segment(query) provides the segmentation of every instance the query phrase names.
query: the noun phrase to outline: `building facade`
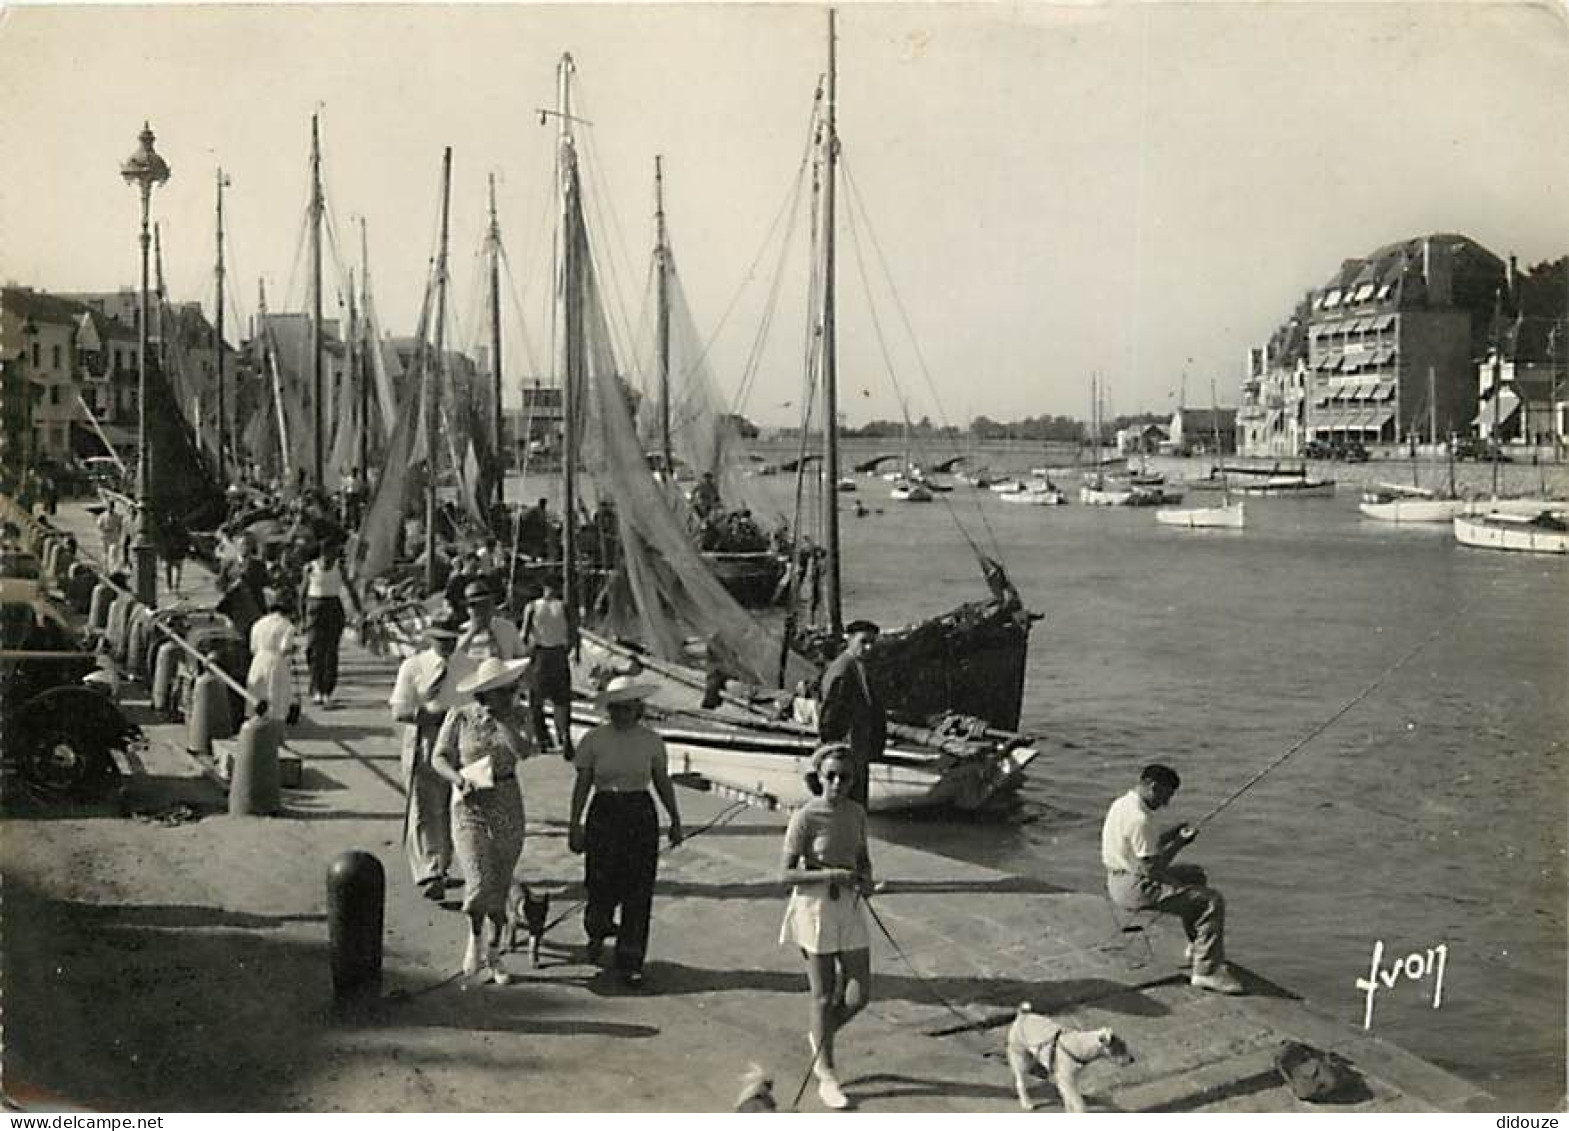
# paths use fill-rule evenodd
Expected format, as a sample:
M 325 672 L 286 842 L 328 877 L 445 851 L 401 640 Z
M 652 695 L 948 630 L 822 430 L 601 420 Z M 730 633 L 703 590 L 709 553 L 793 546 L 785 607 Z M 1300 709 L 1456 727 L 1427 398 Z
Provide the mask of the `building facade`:
M 1477 413 L 1476 359 L 1486 353 L 1493 305 L 1507 287 L 1505 263 L 1498 257 L 1462 235 L 1432 234 L 1387 245 L 1362 258 L 1348 259 L 1327 282 L 1312 292 L 1262 349 L 1251 351 L 1244 389 L 1243 450 L 1258 455 L 1298 455 L 1308 440 L 1393 443 L 1417 436 L 1430 441 L 1467 428 Z

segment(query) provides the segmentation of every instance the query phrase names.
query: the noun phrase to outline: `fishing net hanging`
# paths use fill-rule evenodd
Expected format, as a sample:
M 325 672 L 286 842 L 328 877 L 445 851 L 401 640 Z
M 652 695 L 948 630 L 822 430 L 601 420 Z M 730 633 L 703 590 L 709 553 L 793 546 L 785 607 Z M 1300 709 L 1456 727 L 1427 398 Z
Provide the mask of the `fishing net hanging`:
M 778 665 L 779 642 L 742 609 L 713 575 L 695 547 L 676 503 L 651 473 L 634 421 L 628 388 L 615 362 L 608 323 L 593 265 L 574 168 L 569 167 L 566 181 L 569 237 L 565 332 L 579 341 L 578 365 L 568 374 L 583 401 L 583 464 L 604 498 L 612 501 L 623 554 L 623 577 L 644 646 L 662 658 L 680 662 L 692 661 L 691 642 L 701 641 L 705 652 L 738 678 L 767 685 Z M 791 680 L 809 675 L 805 663 L 797 661 Z

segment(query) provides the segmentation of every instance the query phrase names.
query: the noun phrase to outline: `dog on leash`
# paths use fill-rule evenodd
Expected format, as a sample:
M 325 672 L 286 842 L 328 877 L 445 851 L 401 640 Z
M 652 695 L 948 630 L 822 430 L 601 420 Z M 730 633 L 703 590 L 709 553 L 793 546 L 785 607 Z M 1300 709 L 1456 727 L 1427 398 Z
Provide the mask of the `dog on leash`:
M 527 885 L 514 880 L 508 901 L 508 937 L 509 949 L 517 949 L 520 927 L 527 932 L 529 943 L 528 947 L 531 965 L 536 968 L 540 965 L 541 947 L 549 916 L 550 896 L 548 892 L 535 892 Z
M 1006 1052 L 1020 1105 L 1026 1112 L 1034 1109 L 1027 1081 L 1028 1076 L 1045 1076 L 1057 1087 L 1067 1113 L 1082 1113 L 1087 1110 L 1077 1082 L 1079 1072 L 1090 1063 L 1104 1058 L 1123 1066 L 1133 1063 L 1135 1059 L 1124 1041 L 1109 1028 L 1094 1030 L 1069 1030 L 1046 1015 L 1033 1013 L 1030 1003 L 1024 1002 L 1019 1007 L 1007 1035 Z

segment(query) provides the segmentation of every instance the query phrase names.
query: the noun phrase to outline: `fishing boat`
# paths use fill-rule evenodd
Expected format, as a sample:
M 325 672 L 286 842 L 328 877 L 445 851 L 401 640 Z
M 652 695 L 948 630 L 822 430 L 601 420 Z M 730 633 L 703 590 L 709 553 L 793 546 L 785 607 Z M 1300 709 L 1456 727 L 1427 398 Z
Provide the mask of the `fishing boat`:
M 838 507 L 822 507 L 825 545 L 792 571 L 786 633 L 766 630 L 731 598 L 682 531 L 681 514 L 647 470 L 616 363 L 586 223 L 572 108 L 572 59 L 564 55 L 558 68 L 557 171 L 560 204 L 555 325 L 563 327 L 554 364 L 562 380 L 565 427 L 564 493 L 576 505 L 580 458 L 599 495 L 613 500 L 623 560 L 598 593 L 578 574 L 572 524 L 564 528 L 563 596 L 576 649 L 573 683 L 587 697 L 611 675 L 633 671 L 655 686 L 649 722 L 667 741 L 674 770 L 764 805 L 794 804 L 806 799 L 799 779 L 817 739 L 809 715 L 819 667 L 840 645 L 843 634 L 840 608 Z M 890 712 L 892 742 L 871 773 L 871 808 L 896 809 L 948 804 L 976 810 L 1009 801 L 1036 752 L 1031 741 L 1006 729 L 1017 725 L 1028 635 L 1033 620 L 999 563 L 981 558 L 991 597 L 906 627 L 887 630 L 867 663 L 867 675 Z M 819 297 L 807 380 L 821 379 L 823 420 L 837 421 L 833 296 L 833 193 L 838 144 L 835 131 L 834 14 L 830 12 L 830 59 L 826 95 L 813 102 L 823 228 L 813 290 Z M 796 462 L 798 499 L 812 481 L 832 488 L 840 480 L 836 428 L 829 423 L 819 475 L 803 449 L 814 429 L 802 428 L 803 450 Z M 795 631 L 796 598 L 820 589 L 830 620 L 813 631 Z M 601 716 L 587 701 L 574 710 L 577 726 L 592 726 Z
M 1021 490 L 1000 495 L 1002 502 L 1018 505 L 1047 506 L 1065 505 L 1068 501 L 1067 494 L 1049 480 L 1044 478 L 1034 478 L 1027 484 L 1023 484 Z
M 890 498 L 895 501 L 918 503 L 928 503 L 933 501 L 934 495 L 931 489 L 924 483 L 918 480 L 902 478 L 895 481 L 890 491 Z
M 1569 510 L 1550 511 L 1544 510 L 1533 516 L 1495 512 L 1484 515 L 1457 515 L 1453 520 L 1454 535 L 1460 544 L 1478 548 L 1539 554 L 1569 554 Z

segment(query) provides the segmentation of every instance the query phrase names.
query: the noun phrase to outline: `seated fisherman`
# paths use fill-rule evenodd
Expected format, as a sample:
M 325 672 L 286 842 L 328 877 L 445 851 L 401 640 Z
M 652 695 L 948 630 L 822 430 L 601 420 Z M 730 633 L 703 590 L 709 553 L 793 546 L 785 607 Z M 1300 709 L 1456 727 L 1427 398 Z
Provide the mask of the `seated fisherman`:
M 1188 951 L 1192 961 L 1190 983 L 1197 988 L 1225 994 L 1243 994 L 1243 986 L 1227 968 L 1224 958 L 1224 898 L 1207 884 L 1202 868 L 1173 864 L 1174 857 L 1196 837 L 1198 831 L 1184 824 L 1157 833 L 1151 815 L 1168 803 L 1181 784 L 1175 769 L 1155 763 L 1144 768 L 1134 789 L 1119 797 L 1110 807 L 1102 828 L 1101 848 L 1110 899 L 1127 911 L 1155 910 L 1179 916 L 1189 941 Z

